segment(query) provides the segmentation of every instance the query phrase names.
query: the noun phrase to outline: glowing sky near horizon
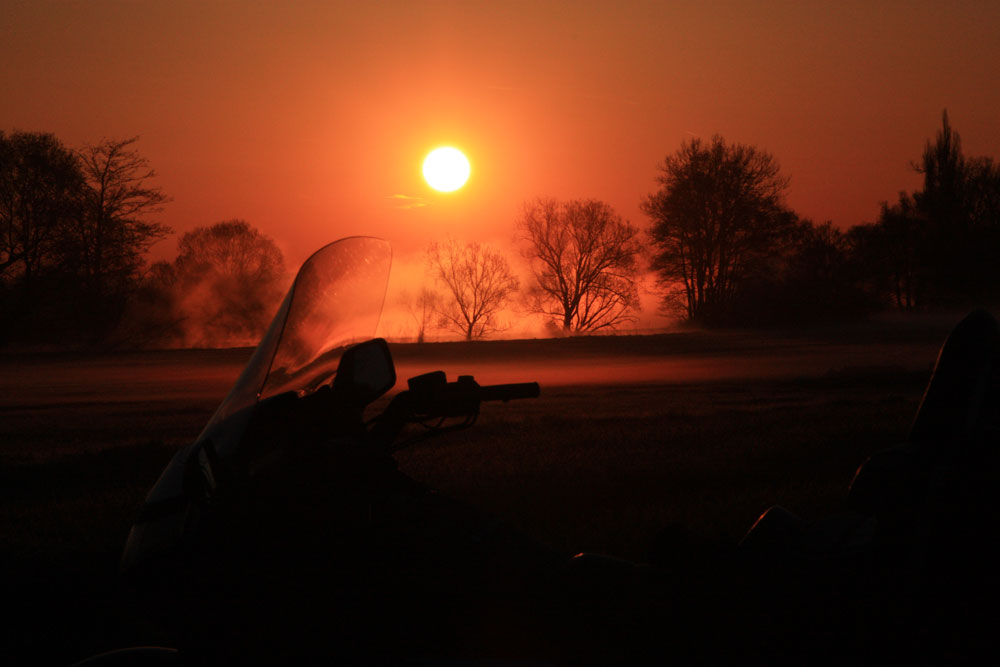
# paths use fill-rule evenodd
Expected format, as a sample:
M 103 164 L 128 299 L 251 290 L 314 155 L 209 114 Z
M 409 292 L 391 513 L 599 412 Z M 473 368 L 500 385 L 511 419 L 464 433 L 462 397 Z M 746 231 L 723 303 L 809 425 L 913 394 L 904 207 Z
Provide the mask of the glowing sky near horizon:
M 242 217 L 277 239 L 292 267 L 323 243 L 352 233 L 383 236 L 405 257 L 440 235 L 506 244 L 522 201 L 539 196 L 602 198 L 631 221 L 645 226 L 638 202 L 655 188 L 656 165 L 689 137 L 717 134 L 771 151 L 791 178 L 789 202 L 800 214 L 845 227 L 875 218 L 879 203 L 920 182 L 909 166 L 935 131 L 946 106 L 969 154 L 1000 155 L 1000 2 L 726 2 L 405 3 L 73 1 L 0 2 L 0 130 L 51 131 L 72 147 L 110 137 L 142 136 L 138 147 L 160 173 L 158 183 L 173 199 L 160 218 L 178 232 L 229 218 Z M 421 177 L 421 160 L 438 145 L 460 145 L 476 164 L 476 177 L 456 193 L 436 194 Z M 154 257 L 173 257 L 176 237 L 154 248 Z

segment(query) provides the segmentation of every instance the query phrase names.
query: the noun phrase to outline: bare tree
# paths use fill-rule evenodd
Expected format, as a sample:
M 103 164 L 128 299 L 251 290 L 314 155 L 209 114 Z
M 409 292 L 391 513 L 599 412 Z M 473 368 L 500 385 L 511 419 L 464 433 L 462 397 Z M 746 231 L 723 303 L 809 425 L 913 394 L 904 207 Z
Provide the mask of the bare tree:
M 170 227 L 145 219 L 148 215 L 159 212 L 168 199 L 158 188 L 148 183 L 157 174 L 134 148 L 138 136 L 122 140 L 106 140 L 96 145 L 87 145 L 77 152 L 85 180 L 81 211 L 72 233 L 71 246 L 79 275 L 97 295 L 119 286 L 136 277 L 142 266 L 144 253 L 154 243 L 170 233 Z
M 684 143 L 678 151 L 665 159 L 657 179 L 661 189 L 642 202 L 642 210 L 654 220 L 649 235 L 658 249 L 652 262 L 664 291 L 664 306 L 668 308 L 679 302 L 688 319 L 723 317 L 743 281 L 766 273 L 771 260 L 781 252 L 795 223 L 795 216 L 784 207 L 783 198 L 789 180 L 781 175 L 778 163 L 771 155 L 753 146 L 727 143 L 718 135 L 707 144 L 696 138 Z
M 520 239 L 525 245 L 523 253 L 530 263 L 536 283 L 528 296 L 531 309 L 554 321 L 566 332 L 580 332 L 615 328 L 622 324 L 636 321 L 634 313 L 638 308 L 638 255 L 642 251 L 637 238 L 638 230 L 625 221 L 606 203 L 594 200 L 579 200 L 561 203 L 551 199 L 539 199 L 525 205 L 517 227 Z
M 422 287 L 414 294 L 407 292 L 403 294 L 399 300 L 415 324 L 417 331 L 417 343 L 425 342 L 427 330 L 433 326 L 435 318 L 441 306 L 441 295 L 427 287 Z
M 518 279 L 512 274 L 509 264 L 505 258 L 494 250 L 477 243 L 460 244 L 452 239 L 430 245 L 428 251 L 428 264 L 436 279 L 444 285 L 452 298 L 442 305 L 439 310 L 442 326 L 463 334 L 467 340 L 484 337 L 505 328 L 496 319 L 511 295 L 518 287 Z

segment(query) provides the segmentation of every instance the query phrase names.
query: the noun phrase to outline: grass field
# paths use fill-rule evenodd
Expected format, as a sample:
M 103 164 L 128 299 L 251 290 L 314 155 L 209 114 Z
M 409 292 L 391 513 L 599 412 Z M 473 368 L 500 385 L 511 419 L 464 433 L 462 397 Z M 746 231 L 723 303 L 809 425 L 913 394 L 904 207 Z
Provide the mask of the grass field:
M 437 368 L 476 375 L 481 383 L 540 380 L 543 395 L 536 400 L 486 406 L 476 427 L 422 443 L 396 456 L 405 472 L 446 492 L 488 510 L 532 536 L 566 552 L 599 551 L 642 561 L 655 532 L 676 522 L 714 539 L 736 541 L 766 507 L 779 503 L 809 518 L 836 512 L 856 466 L 868 455 L 904 439 L 944 333 L 941 329 L 873 328 L 791 334 L 726 333 L 393 346 L 400 378 Z M 3 628 L 6 653 L 40 663 L 65 663 L 117 645 L 156 642 L 158 637 L 115 602 L 115 567 L 129 527 L 144 495 L 174 451 L 195 438 L 249 355 L 249 350 L 0 355 L 0 593 L 18 613 Z

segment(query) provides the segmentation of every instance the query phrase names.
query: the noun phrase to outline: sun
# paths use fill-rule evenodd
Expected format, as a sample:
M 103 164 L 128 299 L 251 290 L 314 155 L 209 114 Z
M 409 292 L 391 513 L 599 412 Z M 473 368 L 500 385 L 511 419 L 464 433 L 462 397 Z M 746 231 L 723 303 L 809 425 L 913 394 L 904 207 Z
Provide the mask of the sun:
M 469 161 L 463 153 L 454 147 L 439 147 L 430 152 L 424 160 L 422 169 L 425 180 L 433 189 L 443 192 L 451 192 L 457 190 L 465 184 L 469 177 L 471 169 Z

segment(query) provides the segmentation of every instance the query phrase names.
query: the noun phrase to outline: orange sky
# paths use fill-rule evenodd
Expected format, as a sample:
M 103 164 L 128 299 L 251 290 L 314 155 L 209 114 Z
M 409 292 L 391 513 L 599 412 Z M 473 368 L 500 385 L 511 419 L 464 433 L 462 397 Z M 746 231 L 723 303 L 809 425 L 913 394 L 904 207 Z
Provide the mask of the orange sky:
M 879 203 L 920 182 L 909 166 L 947 108 L 969 154 L 1000 154 L 1000 2 L 657 2 L 475 3 L 248 2 L 65 2 L 0 0 L 0 128 L 53 132 L 69 145 L 139 134 L 139 148 L 160 173 L 159 184 L 174 199 L 160 218 L 178 230 L 241 216 L 277 239 L 292 267 L 325 241 L 357 233 L 389 238 L 401 260 L 414 255 L 432 238 L 449 232 L 458 238 L 507 242 L 521 202 L 539 196 L 603 198 L 633 222 L 645 225 L 638 201 L 653 190 L 657 164 L 691 135 L 758 144 L 774 154 L 792 180 L 788 201 L 800 214 L 846 227 L 876 217 Z M 422 182 L 420 164 L 427 151 L 441 143 L 461 147 L 473 163 L 469 185 L 454 194 L 437 194 Z M 172 258 L 176 246 L 174 238 L 158 245 L 156 256 Z

